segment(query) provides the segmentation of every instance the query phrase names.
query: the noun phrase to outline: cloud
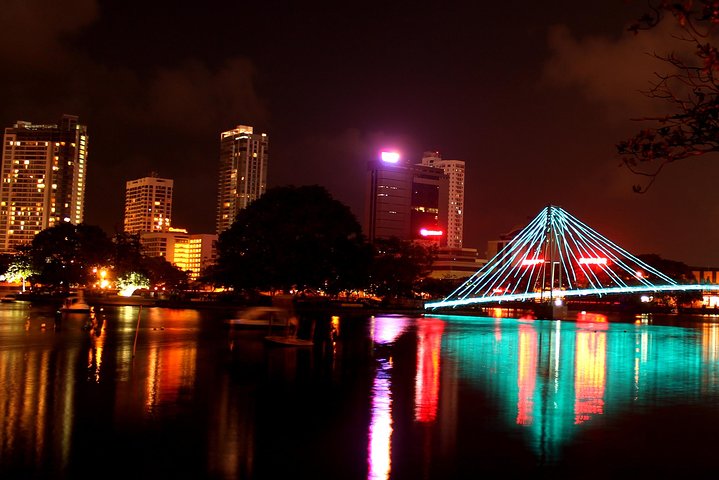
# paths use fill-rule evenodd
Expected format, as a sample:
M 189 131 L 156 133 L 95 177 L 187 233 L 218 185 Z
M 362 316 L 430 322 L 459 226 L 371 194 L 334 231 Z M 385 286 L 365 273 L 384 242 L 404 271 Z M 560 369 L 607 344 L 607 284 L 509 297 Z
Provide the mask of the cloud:
M 240 119 L 254 124 L 267 121 L 267 113 L 255 90 L 253 82 L 255 68 L 249 60 L 241 58 L 230 58 L 220 68 L 213 70 L 196 60 L 191 60 L 179 67 L 171 69 L 160 69 L 154 73 L 147 89 L 147 114 L 141 117 L 154 124 L 159 124 L 181 131 L 206 130 L 208 126 L 213 131 L 219 126 L 222 130 L 234 127 Z
M 190 53 L 173 57 L 160 66 L 143 63 L 141 53 L 122 50 L 122 38 L 104 38 L 108 33 L 98 28 L 109 9 L 100 9 L 98 0 L 5 0 L 0 21 L 0 117 L 4 128 L 19 119 L 40 123 L 55 123 L 63 113 L 77 114 L 88 127 L 91 138 L 85 220 L 107 228 L 121 220 L 124 182 L 153 170 L 176 180 L 179 186 L 188 189 L 178 193 L 178 204 L 183 208 L 181 197 L 200 192 L 203 197 L 194 197 L 190 207 L 197 209 L 196 218 L 204 219 L 203 230 L 214 224 L 215 174 L 219 133 L 240 123 L 267 124 L 269 115 L 264 102 L 255 89 L 256 68 L 250 60 L 239 55 L 209 60 Z M 116 47 L 111 61 L 88 48 L 97 37 Z
M 2 7 L 2 14 L 0 18 L 0 57 L 6 65 L 10 64 L 35 71 L 49 71 L 68 59 L 67 42 L 70 36 L 97 19 L 99 12 L 97 0 L 4 0 Z
M 376 157 L 381 150 L 389 148 L 397 149 L 405 157 L 418 161 L 413 143 L 408 137 L 397 135 L 390 135 L 380 131 L 364 132 L 355 128 L 350 128 L 334 133 L 318 133 L 302 139 L 282 150 L 273 147 L 269 171 L 271 185 L 295 185 L 320 184 L 326 187 L 335 198 L 349 206 L 360 221 L 364 213 L 364 200 L 368 160 Z M 284 166 L 281 170 L 272 167 L 280 163 Z
M 557 25 L 550 28 L 548 39 L 551 55 L 544 67 L 543 81 L 556 86 L 578 88 L 588 100 L 604 106 L 607 117 L 623 121 L 630 118 L 659 114 L 666 109 L 666 104 L 642 94 L 650 88 L 658 73 L 672 73 L 672 68 L 668 63 L 657 58 L 672 52 L 687 54 L 693 52 L 693 44 L 677 38 L 678 30 L 672 22 L 664 22 L 652 30 L 642 31 L 637 35 L 627 32 L 619 37 L 597 36 L 575 37 L 566 26 Z

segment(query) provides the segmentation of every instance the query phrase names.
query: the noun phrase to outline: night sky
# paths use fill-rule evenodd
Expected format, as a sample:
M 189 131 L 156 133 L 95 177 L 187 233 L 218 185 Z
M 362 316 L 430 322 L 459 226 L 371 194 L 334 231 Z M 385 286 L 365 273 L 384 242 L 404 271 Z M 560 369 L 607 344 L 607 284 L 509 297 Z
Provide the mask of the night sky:
M 175 181 L 173 224 L 196 233 L 214 233 L 219 133 L 245 123 L 270 136 L 269 186 L 321 184 L 362 219 L 366 162 L 384 148 L 398 148 L 404 157 L 418 161 L 424 150 L 439 150 L 444 158 L 466 160 L 465 246 L 486 250 L 486 241 L 527 222 L 548 204 L 557 204 L 634 253 L 653 253 L 696 266 L 719 266 L 719 190 L 716 186 L 719 159 L 706 157 L 670 164 L 647 194 L 634 194 L 631 185 L 643 181 L 621 166 L 614 145 L 642 125 L 634 119 L 656 112 L 663 107 L 641 95 L 655 72 L 667 68 L 649 54 L 667 52 L 672 37 L 664 27 L 635 36 L 625 30 L 644 3 L 618 0 L 462 2 L 378 2 L 294 3 L 222 1 L 174 2 L 71 0 L 5 0 L 0 23 L 0 119 L 5 127 L 19 119 L 40 123 L 55 123 L 63 113 L 78 114 L 91 133 L 85 220 L 112 233 L 121 227 L 125 181 L 155 173 Z

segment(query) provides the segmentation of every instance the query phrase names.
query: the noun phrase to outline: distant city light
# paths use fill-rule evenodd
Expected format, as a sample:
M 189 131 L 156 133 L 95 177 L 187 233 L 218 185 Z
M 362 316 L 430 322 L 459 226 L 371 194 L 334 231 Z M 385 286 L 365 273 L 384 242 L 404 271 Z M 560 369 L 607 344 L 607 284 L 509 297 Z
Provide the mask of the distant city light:
M 434 230 L 423 228 L 420 231 L 420 235 L 425 237 L 438 236 L 442 236 L 444 231 L 440 230 Z
M 396 152 L 382 151 L 380 155 L 381 160 L 388 163 L 396 163 L 398 162 L 400 157 L 398 152 Z

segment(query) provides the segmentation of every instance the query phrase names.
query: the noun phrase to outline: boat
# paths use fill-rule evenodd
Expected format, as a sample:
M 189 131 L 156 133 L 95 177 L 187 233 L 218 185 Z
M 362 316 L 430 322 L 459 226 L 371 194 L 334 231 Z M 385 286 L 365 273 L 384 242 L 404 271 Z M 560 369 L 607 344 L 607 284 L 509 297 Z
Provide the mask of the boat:
M 289 318 L 286 326 L 284 335 L 272 335 L 271 329 L 270 325 L 270 335 L 265 336 L 265 341 L 282 346 L 312 346 L 313 342 L 312 337 L 314 333 L 314 321 L 313 321 L 309 339 L 298 338 L 297 335 L 299 328 L 299 320 L 295 315 Z
M 232 327 L 239 327 L 252 328 L 278 326 L 286 326 L 291 315 L 287 309 L 279 307 L 256 306 L 245 309 L 235 318 L 226 320 L 225 324 Z
M 13 303 L 17 301 L 17 299 L 16 295 L 12 294 L 8 294 L 0 298 L 0 303 Z
M 70 296 L 66 298 L 60 311 L 64 313 L 89 313 L 92 308 L 85 302 L 84 297 L 82 291 L 79 291 L 76 296 Z
M 264 338 L 268 342 L 280 345 L 289 346 L 312 346 L 314 341 L 307 339 L 301 339 L 294 336 L 282 335 L 271 335 Z

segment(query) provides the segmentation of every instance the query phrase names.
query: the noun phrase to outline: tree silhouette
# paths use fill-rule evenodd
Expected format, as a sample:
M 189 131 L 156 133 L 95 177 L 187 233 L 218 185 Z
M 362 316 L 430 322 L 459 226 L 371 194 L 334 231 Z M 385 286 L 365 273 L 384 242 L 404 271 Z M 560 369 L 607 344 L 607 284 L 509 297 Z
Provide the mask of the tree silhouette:
M 648 177 L 649 181 L 645 186 L 635 185 L 634 190 L 641 193 L 648 189 L 665 166 L 675 161 L 719 151 L 719 55 L 719 51 L 713 43 L 715 30 L 719 22 L 719 3 L 714 0 L 692 0 L 678 1 L 663 0 L 650 3 L 650 10 L 629 27 L 635 33 L 656 27 L 665 17 L 674 18 L 682 32 L 680 39 L 693 46 L 694 54 L 687 58 L 674 52 L 656 56 L 668 64 L 668 73 L 659 73 L 646 95 L 669 104 L 671 110 L 668 114 L 640 119 L 652 122 L 653 127 L 642 129 L 630 138 L 617 144 L 618 153 L 624 164 L 634 173 Z
M 321 186 L 286 186 L 271 189 L 239 213 L 232 227 L 221 234 L 218 243 L 218 261 L 213 273 L 216 282 L 239 290 L 266 289 L 321 289 L 333 294 L 345 288 L 356 288 L 365 285 L 371 251 L 361 232 L 361 227 L 347 206 L 336 200 Z

